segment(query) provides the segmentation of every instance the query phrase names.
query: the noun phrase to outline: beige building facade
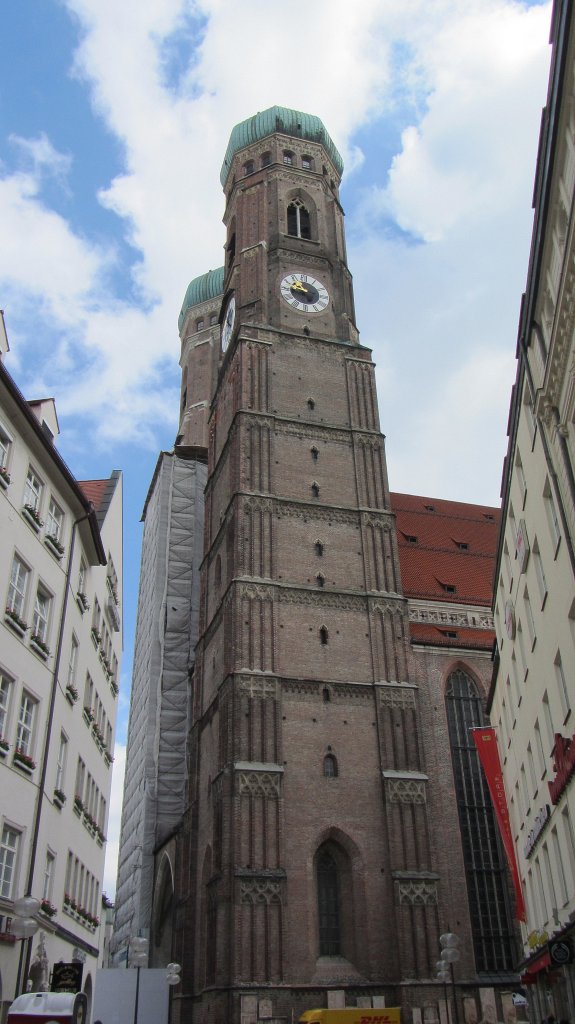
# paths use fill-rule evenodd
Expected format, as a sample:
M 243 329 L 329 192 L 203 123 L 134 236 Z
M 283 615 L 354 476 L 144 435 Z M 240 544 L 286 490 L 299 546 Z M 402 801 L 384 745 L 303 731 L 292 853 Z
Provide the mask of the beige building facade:
M 122 486 L 119 471 L 104 480 L 77 482 L 57 451 L 58 420 L 52 399 L 27 403 L 0 358 L 0 592 L 4 603 L 0 623 L 0 999 L 4 1016 L 17 991 L 49 989 L 52 969 L 59 960 L 83 965 L 82 988 L 90 998 L 99 955 L 102 888 L 122 644 Z M 14 902 L 27 894 L 41 901 L 35 920 L 38 929 L 30 939 L 18 940 L 19 919 Z
M 539 1019 L 549 1014 L 572 1019 L 575 1013 L 573 954 L 575 946 L 575 650 L 575 312 L 573 301 L 575 244 L 574 231 L 575 167 L 575 39 L 571 4 L 559 2 L 554 7 L 552 27 L 553 56 L 547 106 L 544 113 L 535 188 L 535 221 L 527 288 L 523 299 L 518 338 L 518 369 L 509 418 L 509 445 L 503 480 L 503 516 L 495 581 L 494 606 L 498 648 L 489 704 L 490 718 L 495 727 L 510 815 L 512 834 L 526 904 L 521 971 Z

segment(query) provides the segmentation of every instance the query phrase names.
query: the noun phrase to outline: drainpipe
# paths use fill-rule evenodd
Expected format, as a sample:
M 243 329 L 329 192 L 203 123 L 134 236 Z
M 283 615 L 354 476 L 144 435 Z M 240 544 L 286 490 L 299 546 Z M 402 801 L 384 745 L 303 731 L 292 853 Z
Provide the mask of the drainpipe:
M 58 676 L 61 659 L 71 574 L 77 526 L 89 518 L 93 514 L 94 506 L 91 502 L 89 511 L 83 516 L 74 521 L 72 528 L 64 592 L 55 658 L 48 716 L 47 719 L 40 780 L 38 785 L 33 824 L 33 829 L 25 894 L 31 896 L 33 887 L 36 860 L 47 770 L 55 703 L 58 685 Z M 30 965 L 31 955 L 32 938 L 28 938 L 27 947 L 22 980 L 23 992 L 25 992 Z M 17 990 L 20 984 L 20 964 L 18 973 Z

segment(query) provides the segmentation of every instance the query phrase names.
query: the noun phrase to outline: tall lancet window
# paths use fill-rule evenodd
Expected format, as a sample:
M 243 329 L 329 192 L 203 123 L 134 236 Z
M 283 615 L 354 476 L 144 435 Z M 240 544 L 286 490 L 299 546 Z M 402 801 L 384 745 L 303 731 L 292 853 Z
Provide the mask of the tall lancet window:
M 287 209 L 287 222 L 289 235 L 305 239 L 311 239 L 311 226 L 310 215 L 307 209 L 299 199 L 295 199 L 289 205 Z
M 446 708 L 469 902 L 476 966 L 478 972 L 513 971 L 513 932 L 510 902 L 506 881 L 506 866 L 490 796 L 474 743 L 472 729 L 487 724 L 480 695 L 472 677 L 459 668 L 448 677 L 446 692 Z
M 339 889 L 338 868 L 334 857 L 328 850 L 324 850 L 319 853 L 317 861 L 317 882 L 320 956 L 335 956 L 340 955 L 341 947 L 339 909 Z

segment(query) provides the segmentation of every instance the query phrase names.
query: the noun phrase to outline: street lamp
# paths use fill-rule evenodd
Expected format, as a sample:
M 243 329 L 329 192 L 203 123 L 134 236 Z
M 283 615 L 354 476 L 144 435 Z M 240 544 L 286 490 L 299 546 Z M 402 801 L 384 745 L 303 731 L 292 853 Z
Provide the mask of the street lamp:
M 24 956 L 24 942 L 31 939 L 39 929 L 39 924 L 34 916 L 40 911 L 41 901 L 31 896 L 24 896 L 15 900 L 11 932 L 18 940 L 22 940 L 15 991 L 15 999 L 20 995 L 20 985 L 22 980 L 24 985 L 24 992 L 26 989 L 26 978 L 21 979 Z
M 137 972 L 136 987 L 133 1024 L 137 1024 L 139 997 L 140 975 L 140 970 L 142 966 L 147 966 L 148 956 L 149 940 L 144 937 L 138 936 L 130 939 L 129 946 L 129 962 L 131 966 L 136 967 Z
M 437 979 L 444 982 L 445 1003 L 447 1008 L 447 983 L 451 980 L 455 1024 L 459 1024 L 459 1013 L 457 1003 L 453 964 L 460 959 L 459 938 L 455 933 L 448 931 L 440 936 L 441 958 L 436 964 L 437 972 Z

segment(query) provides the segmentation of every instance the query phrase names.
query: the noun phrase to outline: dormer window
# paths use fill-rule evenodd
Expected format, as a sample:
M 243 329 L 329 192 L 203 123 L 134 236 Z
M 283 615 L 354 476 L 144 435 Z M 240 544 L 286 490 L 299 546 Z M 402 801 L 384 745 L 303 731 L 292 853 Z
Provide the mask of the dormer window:
M 431 504 L 424 504 L 424 509 L 429 512 L 435 512 L 435 506 Z
M 415 535 L 404 534 L 405 539 L 407 543 L 412 544 L 417 544 L 419 538 Z
M 458 591 L 456 587 L 455 584 L 449 583 L 445 583 L 441 582 L 440 584 L 445 593 L 454 594 Z
M 462 541 L 457 541 L 456 539 L 455 543 L 458 549 L 461 550 L 468 550 L 469 546 L 468 542 Z
M 287 165 L 293 165 L 294 160 L 294 156 L 293 152 L 289 151 L 283 151 L 283 163 Z
M 306 239 L 311 239 L 311 224 L 309 212 L 300 199 L 295 199 L 289 205 L 287 209 L 287 222 L 288 234 L 291 236 Z

